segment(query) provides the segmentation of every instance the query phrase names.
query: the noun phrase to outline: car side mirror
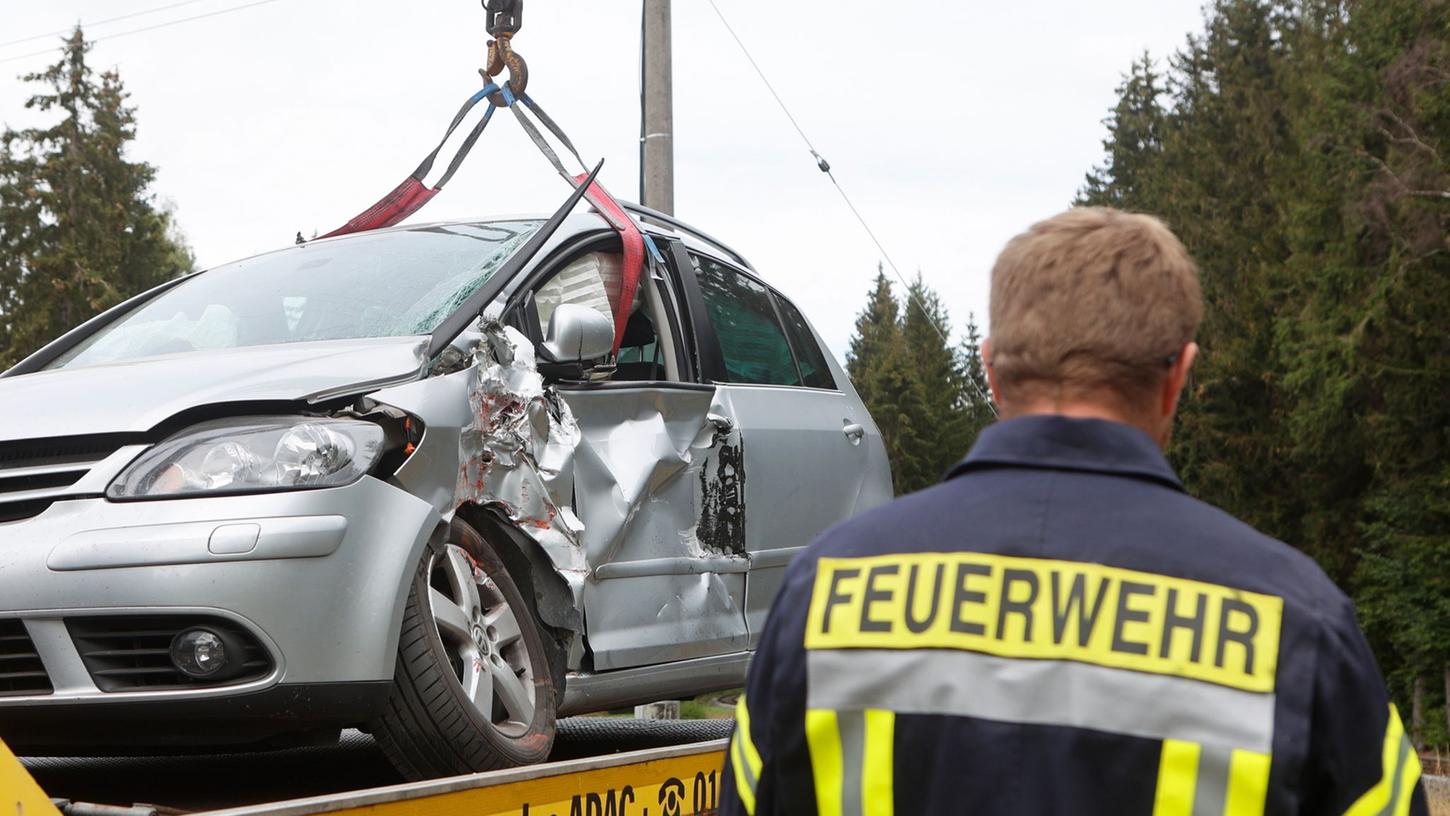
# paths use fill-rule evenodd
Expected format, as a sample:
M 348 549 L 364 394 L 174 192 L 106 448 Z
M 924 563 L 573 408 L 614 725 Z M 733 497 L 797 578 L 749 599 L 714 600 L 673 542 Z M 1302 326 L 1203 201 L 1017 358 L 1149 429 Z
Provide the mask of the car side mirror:
M 580 363 L 604 358 L 613 351 L 615 332 L 613 322 L 596 310 L 582 305 L 565 303 L 556 307 L 550 318 L 546 340 L 539 347 L 540 358 L 550 363 Z

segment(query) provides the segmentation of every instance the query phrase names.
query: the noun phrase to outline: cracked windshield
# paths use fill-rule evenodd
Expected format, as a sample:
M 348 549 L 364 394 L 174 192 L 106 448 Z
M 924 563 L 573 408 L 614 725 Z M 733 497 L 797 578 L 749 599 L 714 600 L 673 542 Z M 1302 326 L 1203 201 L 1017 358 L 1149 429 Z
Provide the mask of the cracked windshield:
M 431 333 L 438 324 L 484 284 L 539 226 L 538 221 L 510 221 L 428 227 L 300 246 L 217 267 L 180 284 L 133 311 L 62 358 L 53 367 L 76 367 L 160 355 L 298 342 L 422 335 Z

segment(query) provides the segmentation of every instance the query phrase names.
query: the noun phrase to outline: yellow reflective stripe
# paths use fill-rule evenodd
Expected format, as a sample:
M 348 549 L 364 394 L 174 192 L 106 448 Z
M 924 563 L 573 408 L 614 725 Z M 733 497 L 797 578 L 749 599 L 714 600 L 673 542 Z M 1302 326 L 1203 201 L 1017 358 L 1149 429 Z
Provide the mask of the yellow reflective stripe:
M 892 816 L 894 809 L 894 732 L 895 712 L 889 710 L 869 709 L 865 711 L 865 737 L 862 788 L 863 812 L 872 816 Z
M 1231 755 L 1228 786 L 1224 816 L 1262 816 L 1265 810 L 1272 757 L 1266 754 L 1242 750 L 1234 750 Z
M 736 735 L 743 735 L 742 745 L 742 755 L 748 764 L 754 779 L 758 779 L 762 770 L 763 763 L 759 753 L 755 746 L 751 735 L 749 710 L 746 703 L 746 697 L 742 694 L 738 701 L 736 709 L 737 727 Z
M 736 713 L 737 723 L 731 746 L 731 757 L 738 795 L 748 814 L 754 815 L 756 800 L 756 791 L 763 764 L 757 749 L 754 745 L 750 730 L 750 718 L 745 696 L 743 693 L 737 702 Z
M 807 709 L 805 721 L 805 731 L 810 754 L 816 792 L 818 816 L 842 816 L 843 764 L 840 735 L 836 711 L 820 709 Z
M 755 789 L 742 749 L 742 741 L 738 724 L 737 731 L 732 740 L 730 751 L 730 756 L 735 778 L 737 794 L 747 813 L 753 816 L 755 811 Z
M 1153 816 L 1192 816 L 1200 751 L 1200 746 L 1194 743 L 1164 739 L 1161 753 Z
M 1346 812 L 1346 816 L 1376 816 L 1387 812 L 1407 813 L 1409 801 L 1421 770 L 1419 760 L 1409 742 L 1396 707 L 1392 703 L 1389 707 L 1389 719 L 1382 748 L 1382 775 L 1378 782 L 1361 796 Z M 1402 754 L 1408 755 L 1402 768 L 1399 760 Z

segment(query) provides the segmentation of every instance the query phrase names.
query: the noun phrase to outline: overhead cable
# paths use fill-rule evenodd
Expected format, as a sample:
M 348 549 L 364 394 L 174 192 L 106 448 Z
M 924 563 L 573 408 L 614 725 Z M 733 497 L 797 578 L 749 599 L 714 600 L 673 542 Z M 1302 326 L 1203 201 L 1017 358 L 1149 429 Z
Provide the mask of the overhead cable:
M 88 29 L 124 20 L 169 10 L 205 1 L 207 0 L 182 0 L 182 1 L 134 12 L 84 24 Z M 0 43 L 1 48 L 56 36 L 68 35 L 73 31 L 72 27 Z
M 272 3 L 279 2 L 279 0 L 257 0 L 253 2 L 170 21 L 107 35 L 90 41 L 92 43 L 104 42 L 132 35 L 240 11 Z M 52 47 L 47 49 L 16 56 L 0 59 L 0 64 L 21 60 L 53 53 L 61 47 Z
M 886 263 L 903 286 L 909 304 L 915 304 L 926 320 L 947 346 L 951 344 L 948 336 L 936 322 L 936 318 L 916 296 L 907 280 L 895 263 L 876 234 L 832 172 L 831 165 L 817 150 L 770 81 L 720 9 L 715 0 L 708 1 L 722 23 L 799 135 L 816 161 L 818 168 L 826 174 L 852 213 L 880 252 Z M 995 415 L 997 411 L 994 403 L 972 376 L 967 376 L 972 388 Z

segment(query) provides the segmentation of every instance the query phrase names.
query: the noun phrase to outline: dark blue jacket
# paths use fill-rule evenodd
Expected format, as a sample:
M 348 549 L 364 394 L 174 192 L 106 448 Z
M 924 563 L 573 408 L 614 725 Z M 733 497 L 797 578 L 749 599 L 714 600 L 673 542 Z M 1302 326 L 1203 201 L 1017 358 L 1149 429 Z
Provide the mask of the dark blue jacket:
M 740 706 L 726 774 L 722 814 L 1140 814 L 1144 816 L 1427 813 L 1417 760 L 1347 599 L 1308 557 L 1188 495 L 1152 440 L 1135 428 L 1104 421 L 1032 415 L 991 426 L 943 483 L 836 526 L 794 561 L 766 626 Z

